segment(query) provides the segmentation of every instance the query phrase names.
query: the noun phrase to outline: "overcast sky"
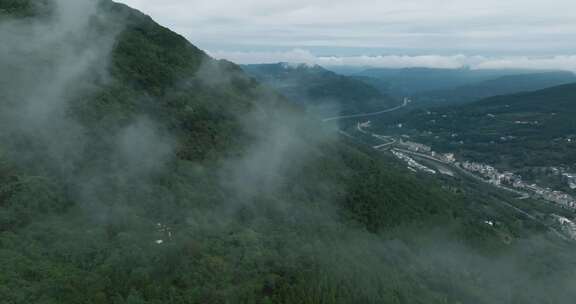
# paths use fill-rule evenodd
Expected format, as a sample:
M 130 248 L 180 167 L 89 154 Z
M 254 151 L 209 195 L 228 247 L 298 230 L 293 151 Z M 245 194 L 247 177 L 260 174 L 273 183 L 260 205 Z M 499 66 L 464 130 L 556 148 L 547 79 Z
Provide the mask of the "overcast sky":
M 576 0 L 120 0 L 143 11 L 160 23 L 187 37 L 191 42 L 215 56 L 242 63 L 276 62 L 281 61 L 319 63 L 326 65 L 430 66 L 439 67 L 455 67 L 466 65 L 477 67 L 516 67 L 576 69 Z

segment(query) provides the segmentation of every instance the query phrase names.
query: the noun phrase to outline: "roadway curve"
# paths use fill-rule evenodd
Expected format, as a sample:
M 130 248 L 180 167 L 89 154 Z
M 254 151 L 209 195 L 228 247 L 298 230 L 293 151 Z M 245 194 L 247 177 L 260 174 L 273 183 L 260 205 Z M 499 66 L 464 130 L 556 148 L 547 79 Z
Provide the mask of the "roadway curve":
M 403 104 L 386 110 L 375 112 L 358 114 L 348 115 L 339 116 L 322 119 L 322 122 L 327 122 L 337 120 L 339 120 L 357 118 L 361 118 L 375 116 L 387 113 L 393 112 L 405 107 L 410 103 L 410 99 L 406 98 L 404 98 Z
M 500 204 L 513 210 L 531 220 L 545 227 L 555 235 L 561 239 L 569 242 L 569 239 L 555 228 L 540 220 L 531 214 L 507 202 L 501 200 L 497 200 Z M 361 114 L 340 116 L 323 119 L 322 121 L 325 122 L 344 119 L 369 117 L 391 112 L 396 111 L 407 106 L 410 102 L 409 98 L 404 98 L 403 104 L 399 106 L 389 109 L 377 112 Z M 456 169 L 482 182 L 487 182 L 469 172 L 452 164 L 434 158 L 427 155 L 402 149 L 397 149 L 403 152 L 408 152 L 414 156 L 424 158 L 444 164 Z M 496 186 L 497 189 L 509 191 L 522 196 L 516 199 L 523 200 L 531 197 L 529 194 L 504 187 L 500 186 Z M 385 147 L 392 146 L 397 142 L 393 137 L 391 142 L 373 147 L 376 151 Z M 363 130 L 359 123 L 357 126 L 358 131 L 365 134 L 369 132 Z M 369 133 L 381 140 L 388 136 L 386 136 Z M 346 136 L 354 139 L 355 137 L 341 130 L 340 133 Z
M 520 200 L 524 200 L 530 198 L 530 194 L 526 193 L 512 189 L 506 187 L 494 185 L 471 173 L 459 167 L 454 165 L 423 154 L 402 149 L 396 149 L 402 152 L 410 154 L 416 157 L 420 157 L 436 162 L 447 165 L 459 171 L 465 175 L 474 179 L 479 182 L 485 183 L 494 187 L 498 189 L 514 193 L 522 196 L 515 199 Z M 502 200 L 496 200 L 496 202 L 513 210 L 531 220 L 545 227 L 554 234 L 563 240 L 569 241 L 571 240 L 561 233 L 555 228 L 537 218 L 531 214 L 509 203 Z

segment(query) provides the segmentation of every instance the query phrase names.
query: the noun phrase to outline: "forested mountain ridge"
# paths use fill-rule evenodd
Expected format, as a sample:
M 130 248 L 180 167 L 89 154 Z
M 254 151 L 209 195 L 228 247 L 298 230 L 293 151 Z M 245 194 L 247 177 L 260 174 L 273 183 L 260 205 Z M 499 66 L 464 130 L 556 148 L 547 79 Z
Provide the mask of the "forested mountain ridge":
M 568 84 L 536 91 L 491 97 L 466 105 L 418 110 L 403 118 L 402 122 L 406 124 L 406 128 L 419 130 L 419 140 L 429 143 L 442 150 L 456 152 L 464 156 L 468 159 L 491 164 L 503 169 L 513 170 L 524 176 L 533 176 L 532 170 L 540 171 L 544 168 L 559 167 L 569 171 L 574 169 L 576 164 L 575 151 L 576 125 L 573 118 L 576 113 L 576 84 Z
M 327 115 L 354 114 L 379 111 L 399 105 L 399 101 L 381 92 L 377 89 L 366 83 L 349 76 L 338 75 L 319 66 L 309 66 L 305 64 L 297 64 L 279 63 L 277 64 L 259 64 L 242 66 L 244 70 L 259 81 L 277 90 L 291 100 L 308 108 L 310 112 Z
M 545 229 L 482 198 L 468 201 L 470 194 L 422 176 L 413 176 L 396 163 L 325 128 L 277 94 L 245 75 L 239 67 L 226 61 L 216 61 L 178 35 L 162 27 L 141 13 L 110 1 L 68 0 L 20 1 L 0 0 L 0 60 L 0 203 L 0 299 L 6 303 L 469 303 L 513 303 L 562 303 L 571 297 L 572 260 L 563 256 L 573 248 L 548 236 Z M 499 219 L 498 227 L 489 227 L 482 222 L 488 216 Z M 508 267 L 503 280 L 501 264 Z
M 440 105 L 460 104 L 472 102 L 491 97 L 501 95 L 507 95 L 539 90 L 547 88 L 576 82 L 576 75 L 571 72 L 549 72 L 514 75 L 509 75 L 496 78 L 447 90 L 423 92 L 417 97 L 428 105 L 434 102 Z
M 422 98 L 424 103 L 429 99 L 451 99 L 453 94 L 462 93 L 456 97 L 466 97 L 470 102 L 487 96 L 481 96 L 492 91 L 494 87 L 504 89 L 507 83 L 511 83 L 510 88 L 516 90 L 501 93 L 514 93 L 526 90 L 533 90 L 545 87 L 563 84 L 568 79 L 574 76 L 573 73 L 560 71 L 542 71 L 526 70 L 504 69 L 500 70 L 464 68 L 454 69 L 426 68 L 384 69 L 378 69 L 374 68 L 352 74 L 359 77 L 367 77 L 367 81 L 376 86 L 387 87 L 387 91 L 393 96 L 408 96 Z M 538 86 L 530 89 L 529 85 L 522 86 L 523 83 L 531 83 Z

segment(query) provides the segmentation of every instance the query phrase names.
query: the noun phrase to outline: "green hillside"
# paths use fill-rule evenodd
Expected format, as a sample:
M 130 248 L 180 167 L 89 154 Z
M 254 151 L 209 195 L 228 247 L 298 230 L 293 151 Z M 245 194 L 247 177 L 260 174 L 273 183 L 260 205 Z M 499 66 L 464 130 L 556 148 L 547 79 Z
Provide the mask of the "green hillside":
M 529 70 L 513 70 L 508 69 L 496 70 L 476 70 L 468 68 L 452 69 L 426 68 L 412 68 L 396 69 L 372 68 L 353 75 L 360 77 L 367 77 L 368 82 L 374 86 L 386 88 L 391 95 L 403 97 L 408 96 L 423 98 L 425 102 L 432 97 L 435 99 L 434 92 L 443 91 L 460 90 L 457 88 L 464 87 L 482 85 L 483 82 L 490 81 L 494 81 L 501 77 L 512 76 L 518 77 L 537 73 Z M 449 98 L 443 94 L 440 98 Z M 557 82 L 550 86 L 562 84 Z M 521 85 L 514 81 L 515 86 Z
M 531 176 L 531 168 L 558 167 L 573 168 L 576 163 L 576 143 L 576 124 L 573 118 L 576 113 L 576 84 L 569 84 L 537 91 L 489 98 L 468 105 L 419 110 L 402 119 L 408 129 L 418 130 L 418 139 L 429 143 L 442 150 L 455 151 L 469 159 L 490 163 L 503 168 L 524 171 L 522 175 Z
M 576 75 L 571 72 L 545 72 L 543 73 L 512 75 L 504 76 L 447 90 L 433 91 L 420 93 L 417 98 L 419 102 L 428 105 L 435 103 L 439 105 L 446 105 L 462 103 L 467 103 L 494 96 L 516 94 L 516 93 L 533 91 L 576 82 Z
M 574 297 L 574 246 L 550 233 L 548 229 L 496 203 L 507 198 L 409 172 L 398 163 L 308 118 L 301 109 L 244 74 L 240 66 L 224 61 L 215 61 L 181 37 L 127 6 L 106 1 L 73 0 L 17 1 L 0 0 L 0 157 L 0 300 L 1 304 L 56 303 L 536 303 L 569 303 Z M 484 224 L 488 218 L 498 221 L 494 227 Z
M 399 105 L 399 101 L 384 94 L 374 87 L 364 82 L 348 76 L 338 75 L 319 66 L 296 65 L 284 63 L 274 64 L 248 65 L 242 67 L 246 72 L 261 82 L 277 90 L 289 99 L 294 101 L 304 106 L 311 112 L 315 112 L 321 115 L 328 115 L 364 113 L 379 111 Z

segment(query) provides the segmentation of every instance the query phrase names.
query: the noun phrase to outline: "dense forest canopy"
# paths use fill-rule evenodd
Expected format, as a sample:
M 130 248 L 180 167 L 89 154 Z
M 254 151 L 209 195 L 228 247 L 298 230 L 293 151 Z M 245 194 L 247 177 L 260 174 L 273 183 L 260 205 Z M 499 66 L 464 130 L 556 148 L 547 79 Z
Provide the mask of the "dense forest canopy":
M 576 146 L 572 140 L 576 135 L 576 125 L 573 118 L 576 113 L 576 84 L 572 83 L 536 91 L 491 97 L 463 106 L 441 107 L 415 111 L 401 120 L 409 128 L 433 132 L 440 140 L 436 141 L 437 147 L 444 150 L 458 151 L 475 160 L 482 160 L 504 168 L 520 169 L 530 167 L 557 166 L 572 166 L 576 161 L 574 150 Z
M 339 75 L 316 65 L 315 66 L 300 64 L 280 63 L 276 64 L 262 64 L 244 65 L 243 69 L 251 76 L 260 82 L 273 88 L 295 102 L 307 109 L 309 113 L 322 116 L 354 114 L 381 111 L 401 104 L 400 100 L 391 97 L 369 84 L 353 77 Z
M 337 130 L 307 117 L 302 109 L 251 78 L 233 63 L 211 59 L 202 51 L 142 13 L 107 0 L 0 0 L 0 195 L 0 300 L 4 303 L 440 303 L 569 303 L 576 291 L 570 288 L 574 278 L 573 246 L 549 234 L 545 228 L 492 202 L 497 198 L 472 189 L 456 190 L 451 184 L 411 174 L 395 161 L 338 135 Z M 487 216 L 499 223 L 494 228 L 483 224 Z

